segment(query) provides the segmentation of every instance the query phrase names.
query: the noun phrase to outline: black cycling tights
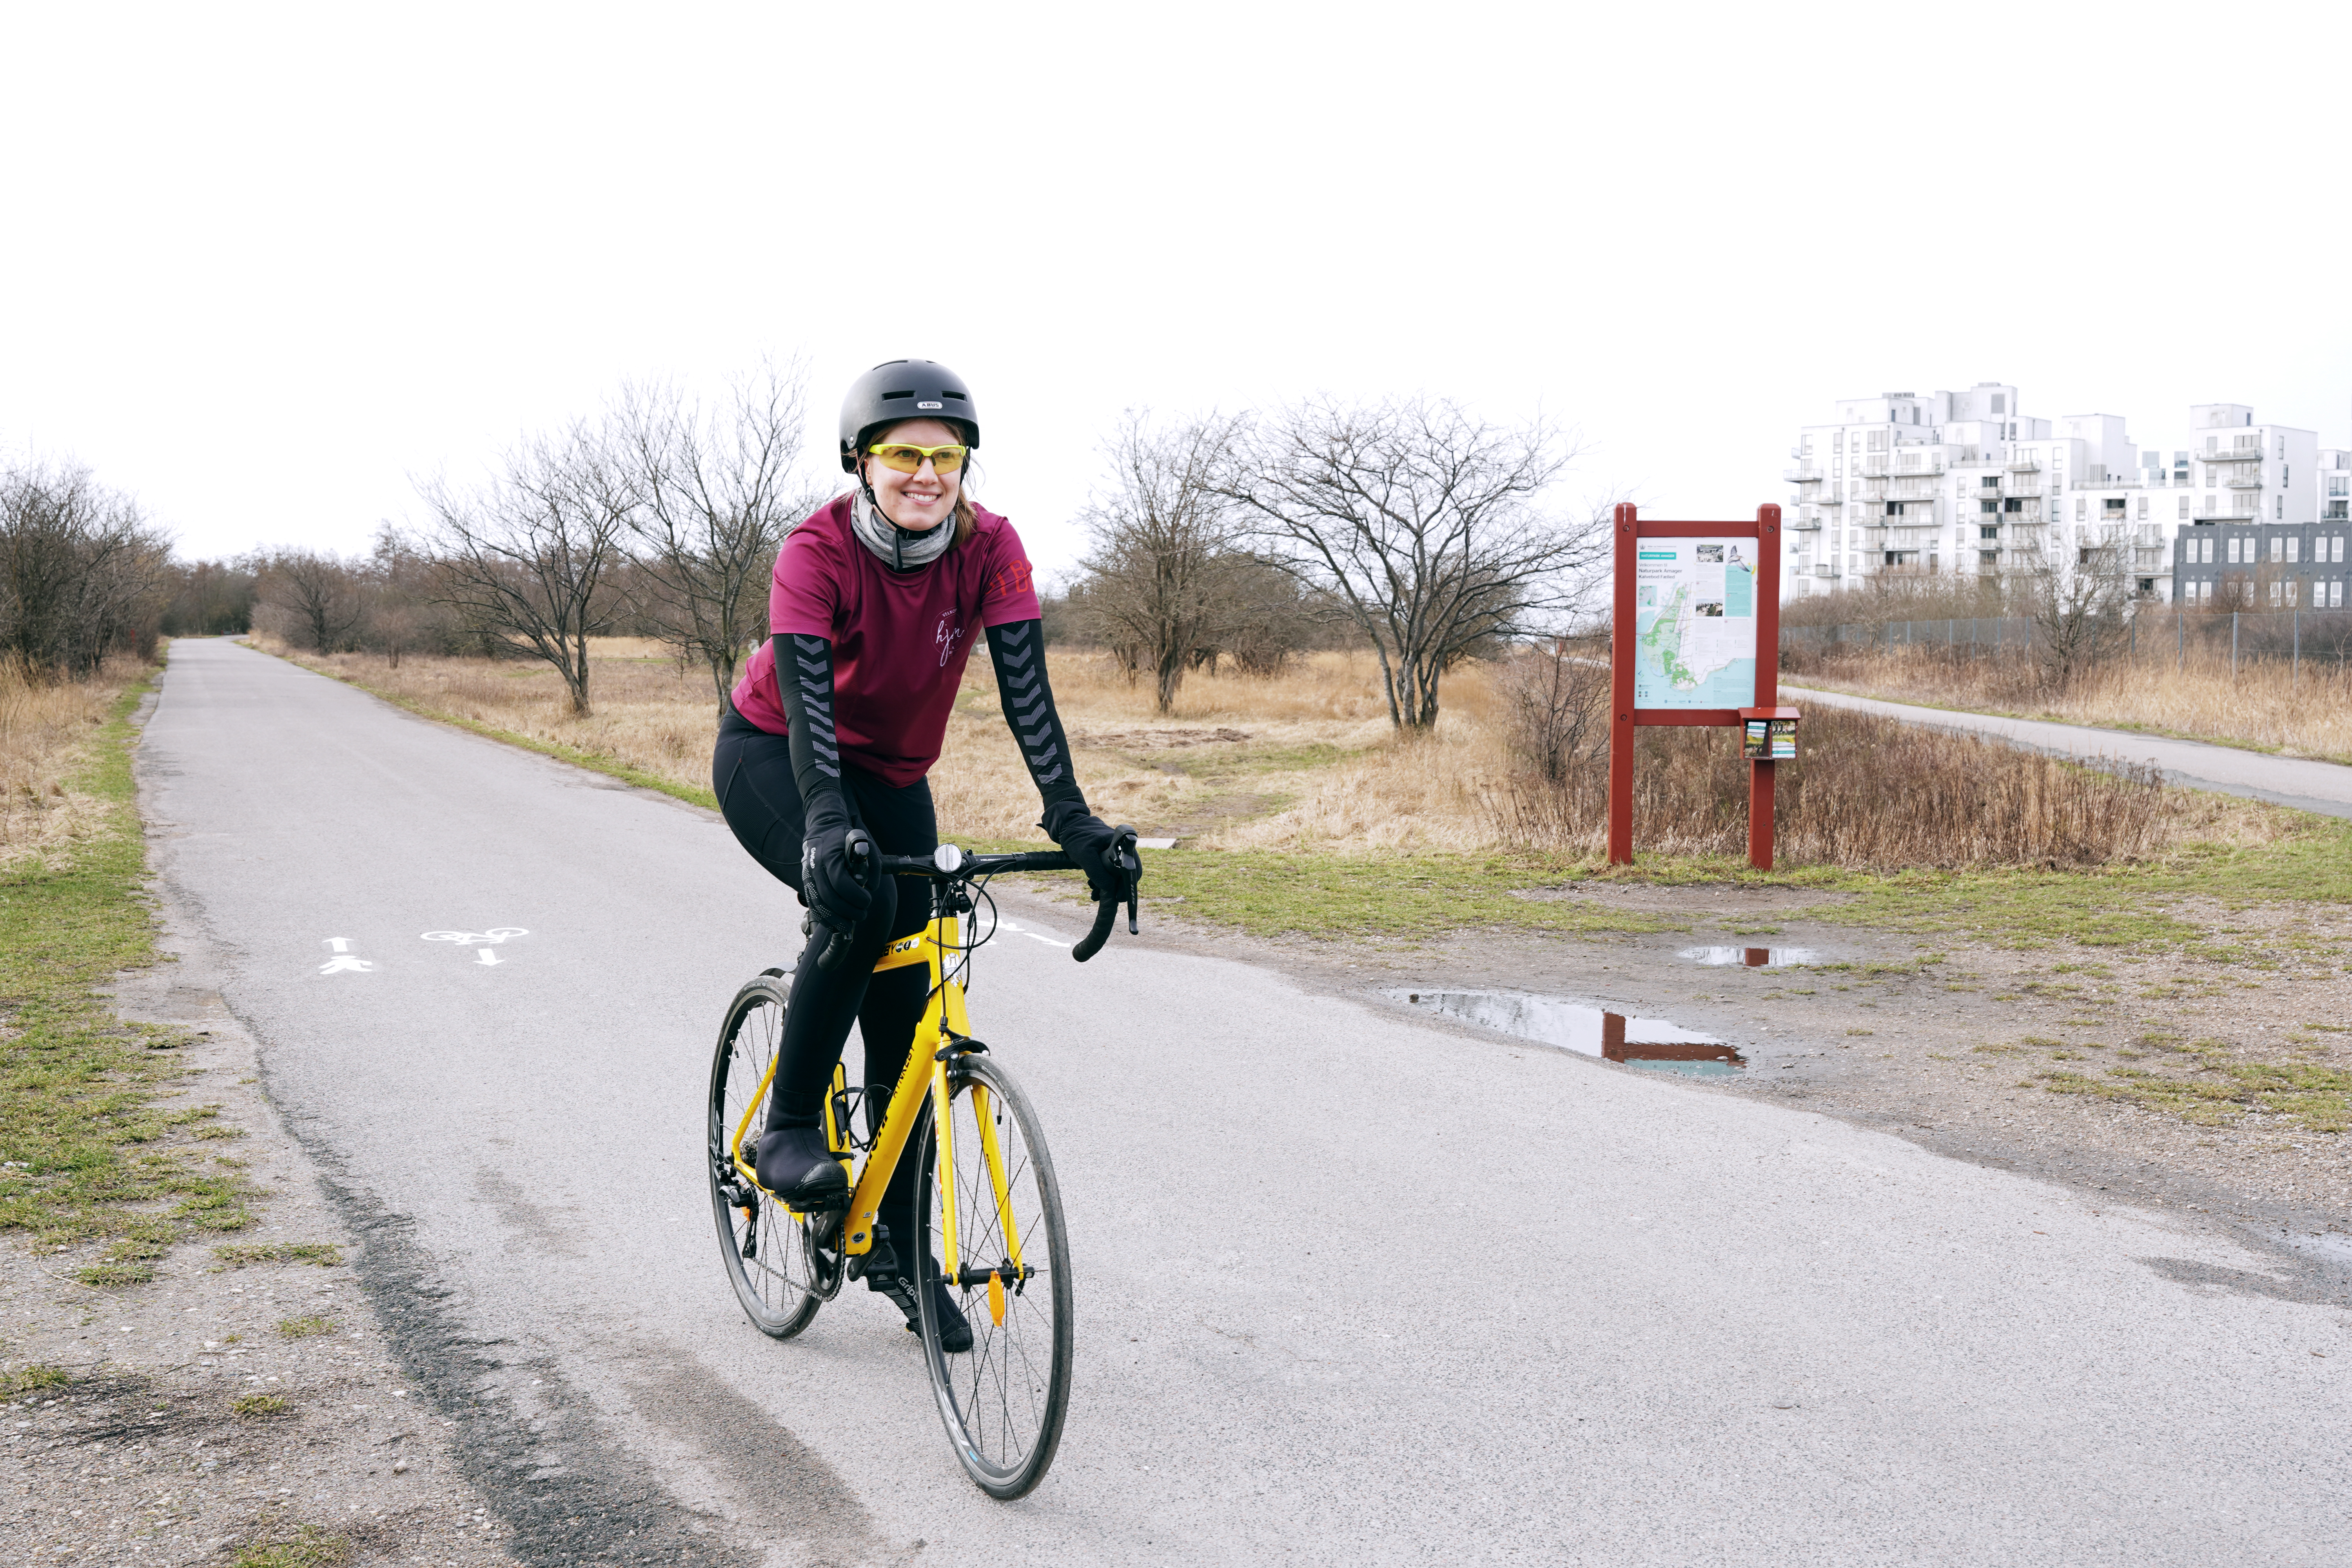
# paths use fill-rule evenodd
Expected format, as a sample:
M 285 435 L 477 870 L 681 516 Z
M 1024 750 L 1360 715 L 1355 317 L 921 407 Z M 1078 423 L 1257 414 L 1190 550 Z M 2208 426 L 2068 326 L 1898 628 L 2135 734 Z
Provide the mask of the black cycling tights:
M 815 962 L 831 931 L 818 925 L 795 970 L 769 1115 L 770 1125 L 819 1125 L 824 1100 L 853 1021 L 858 1023 L 865 1046 L 864 1079 L 872 1122 L 878 1123 L 895 1089 L 928 999 L 928 965 L 911 965 L 876 975 L 871 969 L 892 940 L 922 931 L 929 920 L 929 882 L 921 879 L 884 879 L 837 966 L 827 972 Z M 800 892 L 804 813 L 785 736 L 768 733 L 731 711 L 721 721 L 713 762 L 713 786 L 725 819 L 742 847 L 775 877 Z M 848 810 L 885 855 L 928 856 L 937 846 L 936 820 L 927 781 L 898 788 L 845 763 L 841 776 Z M 916 1161 L 903 1158 L 884 1201 L 881 1221 L 901 1242 L 919 1234 L 913 1207 L 921 1190 Z M 899 1263 L 911 1274 L 914 1259 L 902 1252 Z

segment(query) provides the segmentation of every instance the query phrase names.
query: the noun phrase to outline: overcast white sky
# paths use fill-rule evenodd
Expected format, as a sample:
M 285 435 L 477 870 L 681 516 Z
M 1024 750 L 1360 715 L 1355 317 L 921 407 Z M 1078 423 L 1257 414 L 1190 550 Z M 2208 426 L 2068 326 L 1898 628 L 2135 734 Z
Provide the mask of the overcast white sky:
M 869 363 L 907 353 L 942 359 L 971 381 L 986 423 L 979 494 L 1014 520 L 1046 569 L 1074 559 L 1098 437 L 1123 405 L 1256 407 L 1316 390 L 1352 396 L 1428 389 L 1508 419 L 1542 408 L 1583 434 L 1580 489 L 1629 489 L 1654 516 L 1741 516 L 1780 499 L 1790 441 L 1839 396 L 2015 381 L 2028 413 L 2121 412 L 2142 445 L 2173 444 L 2190 402 L 2237 400 L 2339 446 L 2352 438 L 2345 121 L 2352 7 L 2337 5 L 11 5 L 2 12 L 0 452 L 77 457 L 142 499 L 194 556 L 281 542 L 358 549 L 381 520 L 419 516 L 410 476 L 475 473 L 519 434 L 592 409 L 625 377 L 712 383 L 769 353 L 811 356 L 821 458 L 841 388 Z

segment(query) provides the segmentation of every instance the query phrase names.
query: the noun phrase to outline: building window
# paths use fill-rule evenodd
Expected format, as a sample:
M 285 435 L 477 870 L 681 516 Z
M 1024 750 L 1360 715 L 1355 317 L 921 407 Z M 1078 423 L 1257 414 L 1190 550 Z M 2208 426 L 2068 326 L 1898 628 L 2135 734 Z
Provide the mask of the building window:
M 2190 497 L 2184 495 L 2179 498 L 2178 516 L 2182 519 L 2189 519 L 2191 514 Z
M 1998 525 L 1979 525 L 1979 539 L 1998 541 L 2000 531 Z
M 2076 497 L 2075 521 L 2079 522 L 2084 521 L 2087 515 L 2087 499 Z
M 2273 563 L 2279 563 L 2284 561 L 2285 540 L 2278 536 L 2273 536 L 2270 541 L 2270 559 Z
M 2294 563 L 2299 560 L 2299 538 L 2290 537 L 2284 541 L 2285 563 Z
M 2281 582 L 2273 581 L 2270 585 L 2269 600 L 2273 607 L 2280 607 L 2283 597 L 2283 585 Z
M 2283 521 L 2284 509 L 2284 495 L 2282 494 L 2274 498 L 2274 520 Z

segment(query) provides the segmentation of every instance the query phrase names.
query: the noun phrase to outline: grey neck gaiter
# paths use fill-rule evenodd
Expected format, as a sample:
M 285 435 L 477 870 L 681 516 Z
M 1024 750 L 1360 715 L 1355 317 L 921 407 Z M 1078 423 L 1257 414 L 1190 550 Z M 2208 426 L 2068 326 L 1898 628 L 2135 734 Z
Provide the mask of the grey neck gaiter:
M 861 483 L 853 499 L 853 530 L 862 543 L 887 565 L 899 572 L 926 564 L 942 555 L 952 542 L 957 525 L 952 515 L 932 529 L 920 532 L 901 529 L 888 520 L 875 504 L 869 489 Z

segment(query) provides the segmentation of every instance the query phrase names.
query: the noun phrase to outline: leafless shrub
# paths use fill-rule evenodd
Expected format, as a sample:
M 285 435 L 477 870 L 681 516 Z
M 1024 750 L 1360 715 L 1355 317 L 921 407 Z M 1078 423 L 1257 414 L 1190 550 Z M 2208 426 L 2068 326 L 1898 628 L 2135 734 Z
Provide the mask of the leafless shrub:
M 1500 665 L 1497 679 L 1513 752 L 1549 785 L 1561 785 L 1573 768 L 1607 746 L 1611 672 L 1606 638 L 1572 639 L 1562 636 L 1520 648 Z
M 2152 769 L 2092 770 L 1994 742 L 1832 708 L 1817 708 L 1803 721 L 1800 759 L 1778 765 L 1774 829 L 1779 863 L 1883 870 L 2035 866 L 2071 868 L 2106 864 L 2159 853 L 2210 814 L 2213 804 L 2191 792 L 2166 788 Z M 1633 805 L 1636 851 L 1738 856 L 1746 851 L 1748 773 L 1733 734 L 1699 729 L 1646 728 L 1639 731 Z M 1552 784 L 1532 775 L 1507 790 L 1496 806 L 1507 838 L 1529 847 L 1599 852 L 1606 837 L 1606 747 Z
M 257 595 L 260 605 L 275 614 L 264 619 L 277 623 L 268 627 L 298 648 L 326 653 L 347 651 L 357 646 L 357 634 L 368 616 L 370 595 L 359 573 L 331 552 L 285 548 L 266 557 L 258 575 Z
M 214 561 L 172 562 L 165 567 L 161 629 L 164 636 L 237 636 L 250 631 L 261 562 L 257 554 Z
M 545 661 L 562 677 L 574 715 L 591 713 L 588 638 L 604 634 L 625 608 L 613 580 L 641 493 L 634 467 L 597 429 L 579 423 L 561 437 L 532 438 L 509 455 L 503 470 L 469 493 L 436 479 L 418 487 L 435 514 L 434 595 L 491 649 Z
M 1536 630 L 1571 605 L 1580 570 L 1597 561 L 1609 538 L 1603 515 L 1565 516 L 1548 509 L 1549 490 L 1574 456 L 1573 447 L 1541 420 L 1515 429 L 1493 426 L 1446 401 L 1420 397 L 1361 405 L 1313 400 L 1253 426 L 1222 483 L 1251 516 L 1259 546 L 1309 584 L 1333 596 L 1378 653 L 1393 726 L 1425 730 L 1438 720 L 1440 679 L 1445 668 L 1482 643 Z
M 161 616 L 169 541 L 131 498 L 100 486 L 86 468 L 37 464 L 0 472 L 0 654 L 29 675 L 84 678 L 95 673 L 107 654 L 119 649 L 150 650 Z

